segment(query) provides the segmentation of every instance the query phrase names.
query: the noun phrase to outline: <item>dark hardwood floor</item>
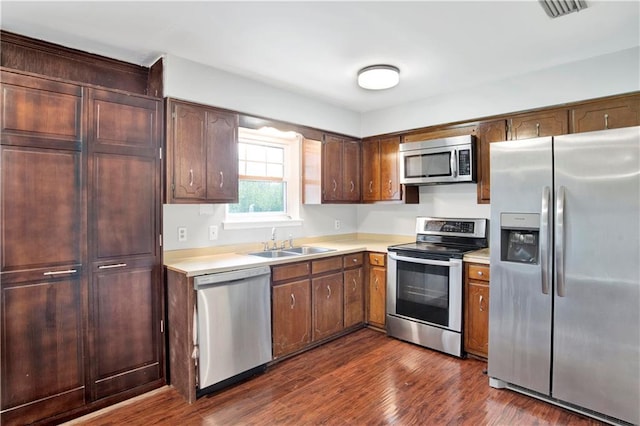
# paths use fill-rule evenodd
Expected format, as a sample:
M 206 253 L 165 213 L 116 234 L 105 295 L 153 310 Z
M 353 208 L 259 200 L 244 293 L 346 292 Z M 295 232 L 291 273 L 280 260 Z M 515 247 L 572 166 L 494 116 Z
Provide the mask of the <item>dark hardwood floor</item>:
M 486 363 L 472 359 L 461 360 L 391 338 L 372 330 L 364 329 L 272 366 L 263 374 L 233 387 L 200 399 L 190 406 L 169 386 L 115 407 L 77 419 L 73 424 L 92 425 L 379 425 L 597 425 L 601 423 L 511 391 L 490 389 L 485 373 Z

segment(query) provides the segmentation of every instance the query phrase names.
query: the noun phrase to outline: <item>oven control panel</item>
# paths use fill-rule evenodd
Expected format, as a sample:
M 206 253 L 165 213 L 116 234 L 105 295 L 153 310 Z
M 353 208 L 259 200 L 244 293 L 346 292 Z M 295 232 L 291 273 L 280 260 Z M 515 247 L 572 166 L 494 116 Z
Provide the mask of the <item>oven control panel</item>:
M 416 229 L 417 234 L 429 235 L 452 236 L 459 236 L 481 238 L 486 238 L 486 233 L 487 219 L 481 219 L 435 218 L 425 217 L 418 217 Z

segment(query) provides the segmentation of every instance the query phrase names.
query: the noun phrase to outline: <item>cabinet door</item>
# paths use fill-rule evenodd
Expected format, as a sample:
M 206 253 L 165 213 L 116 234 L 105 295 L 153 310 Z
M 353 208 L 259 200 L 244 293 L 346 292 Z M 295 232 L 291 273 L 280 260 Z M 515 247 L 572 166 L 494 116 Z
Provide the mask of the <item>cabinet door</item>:
M 514 140 L 540 137 L 561 135 L 568 133 L 568 115 L 567 110 L 553 110 L 517 116 L 512 118 L 509 128 L 510 132 L 510 139 Z
M 343 140 L 339 138 L 330 135 L 326 135 L 323 143 L 322 160 L 322 191 L 323 201 L 339 201 L 343 199 L 342 166 L 342 162 Z
M 616 128 L 636 126 L 640 125 L 640 95 L 636 95 L 619 99 L 609 100 L 591 103 L 574 108 L 570 111 L 572 128 L 572 133 L 586 132 Z
M 0 416 L 2 424 L 28 424 L 85 404 L 83 337 L 83 316 L 81 274 L 76 272 L 70 276 L 12 284 L 3 282 L 1 294 L 2 309 L 0 310 L 1 368 L 2 385 L 0 394 L 1 408 L 4 412 Z
M 277 358 L 301 349 L 311 342 L 311 295 L 310 280 L 304 280 L 273 286 L 272 305 L 273 319 L 272 323 L 273 331 L 273 357 Z
M 2 95 L 0 99 L 0 132 L 3 144 L 9 144 L 27 146 L 40 146 L 44 148 L 55 148 L 80 150 L 83 137 L 82 131 L 83 127 L 82 119 L 83 95 L 82 87 L 76 85 L 21 75 L 5 71 L 0 71 L 0 76 Z
M 103 269 L 97 268 L 92 277 L 89 294 L 91 342 L 90 349 L 92 392 L 92 398 L 98 399 L 157 380 L 162 376 L 161 354 L 163 343 L 160 332 L 161 294 L 159 274 L 159 268 L 152 265 L 140 265 L 116 267 L 105 265 Z
M 363 276 L 363 272 L 362 268 L 356 268 L 344 272 L 344 327 L 346 328 L 364 322 L 364 297 Z
M 1 160 L 1 195 L 2 231 L 0 235 L 1 241 L 1 263 L 3 277 L 12 271 L 54 268 L 58 270 L 78 268 L 83 263 L 84 243 L 84 199 L 82 191 L 81 152 L 13 146 L 2 146 L 0 150 Z
M 374 140 L 365 140 L 362 144 L 362 181 L 363 185 L 362 190 L 362 197 L 363 201 L 376 201 L 380 200 L 380 180 L 381 176 L 380 169 L 381 166 L 380 161 L 381 157 L 380 152 L 380 145 L 378 139 Z
M 358 202 L 360 199 L 361 174 L 360 169 L 360 141 L 346 140 L 343 145 L 342 172 L 343 196 L 343 201 Z
M 380 191 L 380 199 L 384 201 L 401 200 L 401 194 L 399 178 L 399 151 L 400 137 L 393 137 L 380 140 Z
M 89 258 L 92 266 L 89 287 L 89 305 L 90 377 L 92 399 L 98 399 L 162 379 L 164 371 L 162 365 L 163 346 L 161 328 L 163 305 L 159 240 L 161 197 L 159 138 L 161 126 L 158 122 L 160 103 L 154 99 L 93 89 L 89 92 L 90 106 L 89 116 L 88 213 Z
M 206 126 L 206 114 L 205 109 L 180 103 L 170 103 L 172 110 L 172 124 L 168 138 L 168 152 L 171 152 L 172 169 L 170 173 L 172 200 L 205 200 L 207 195 L 206 142 L 205 136 Z
M 488 354 L 488 338 L 489 287 L 486 282 L 469 280 L 466 287 L 467 292 L 466 303 L 465 334 L 465 350 L 470 353 L 487 358 Z
M 385 327 L 386 307 L 386 268 L 375 266 L 370 267 L 369 288 L 369 313 L 368 322 L 373 325 L 383 328 Z
M 477 163 L 477 177 L 478 181 L 477 188 L 477 200 L 479 204 L 486 204 L 490 202 L 490 143 L 502 141 L 506 140 L 506 120 L 497 120 L 490 122 L 484 122 L 480 124 L 478 128 Z
M 312 279 L 313 323 L 312 340 L 316 341 L 337 333 L 343 329 L 343 274 L 340 272 Z
M 206 196 L 208 201 L 225 202 L 238 202 L 238 157 L 237 136 L 238 120 L 237 115 L 213 110 L 206 110 L 206 134 L 207 184 Z

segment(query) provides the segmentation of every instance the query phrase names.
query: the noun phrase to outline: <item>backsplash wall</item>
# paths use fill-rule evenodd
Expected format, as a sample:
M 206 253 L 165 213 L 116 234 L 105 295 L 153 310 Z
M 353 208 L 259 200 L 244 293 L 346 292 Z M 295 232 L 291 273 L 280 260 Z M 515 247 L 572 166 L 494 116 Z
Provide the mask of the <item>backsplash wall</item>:
M 348 205 L 301 205 L 302 226 L 286 226 L 276 227 L 277 240 L 281 241 L 288 238 L 289 233 L 296 238 L 358 233 L 415 235 L 415 219 L 418 216 L 467 217 L 490 218 L 490 206 L 476 204 L 476 184 L 457 184 L 455 185 L 427 186 L 420 188 L 420 203 L 413 205 L 392 204 Z M 271 235 L 271 227 L 252 229 L 231 230 L 222 228 L 225 215 L 225 205 L 213 205 L 213 214 L 200 214 L 200 205 L 164 204 L 163 209 L 164 218 L 163 237 L 164 251 L 252 243 L 256 243 L 256 250 L 261 247 L 260 243 L 269 240 Z M 213 242 L 208 239 L 208 229 L 210 225 L 218 226 L 219 238 Z M 187 242 L 178 242 L 178 226 L 187 226 Z M 339 230 L 334 229 L 334 222 L 337 218 L 342 223 Z

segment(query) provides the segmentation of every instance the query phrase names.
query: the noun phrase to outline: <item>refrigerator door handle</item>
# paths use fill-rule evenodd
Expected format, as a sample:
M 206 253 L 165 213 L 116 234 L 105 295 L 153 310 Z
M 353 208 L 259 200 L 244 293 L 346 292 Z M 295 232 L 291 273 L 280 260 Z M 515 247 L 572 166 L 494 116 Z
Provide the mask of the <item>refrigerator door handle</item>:
M 565 205 L 565 186 L 560 186 L 557 193 L 556 212 L 556 221 L 555 225 L 556 229 L 555 240 L 555 257 L 556 279 L 556 289 L 558 297 L 565 297 L 565 291 L 564 260 L 564 227 Z
M 549 187 L 545 186 L 542 191 L 541 208 L 541 219 L 540 228 L 541 242 L 540 246 L 541 270 L 542 294 L 549 294 L 550 271 L 549 264 L 549 258 L 551 239 L 549 222 L 550 224 L 550 216 L 551 212 L 549 208 L 551 191 Z

